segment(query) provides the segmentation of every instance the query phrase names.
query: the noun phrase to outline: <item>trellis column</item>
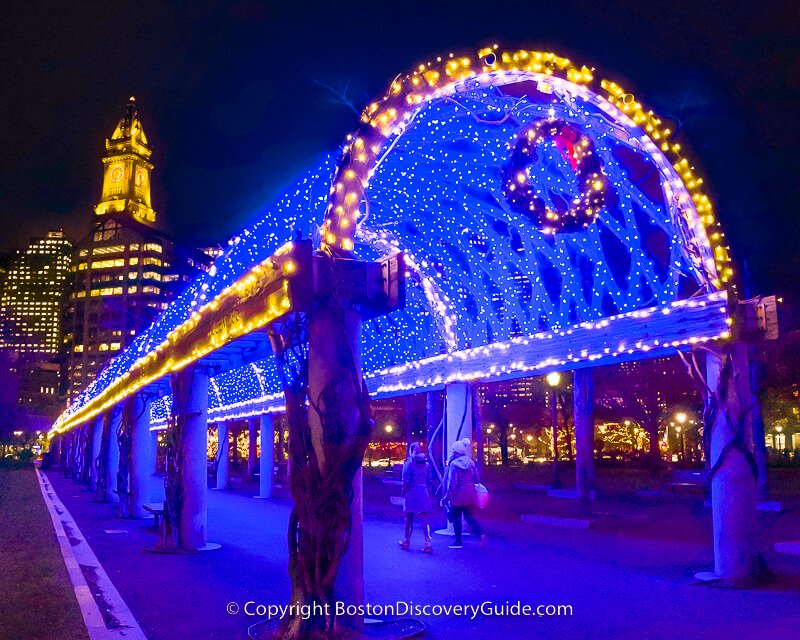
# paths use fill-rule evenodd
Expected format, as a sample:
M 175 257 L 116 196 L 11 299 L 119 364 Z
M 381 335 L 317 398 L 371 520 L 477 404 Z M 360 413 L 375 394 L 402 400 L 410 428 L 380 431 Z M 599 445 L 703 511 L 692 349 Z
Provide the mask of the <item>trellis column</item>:
M 452 445 L 457 441 L 468 438 L 472 444 L 473 422 L 473 387 L 468 383 L 464 382 L 448 383 L 445 389 L 446 397 L 445 436 L 444 440 L 445 448 L 443 454 L 445 459 L 449 459 Z M 471 456 L 471 444 L 469 450 Z
M 229 455 L 230 457 L 229 436 L 229 423 L 225 421 L 219 421 L 217 424 L 217 457 L 216 490 L 228 489 L 230 485 L 230 474 L 229 470 L 230 466 Z
M 209 375 L 207 370 L 198 366 L 190 366 L 174 375 L 187 377 L 184 382 L 189 388 L 184 406 L 173 406 L 173 410 L 182 412 L 183 425 L 179 445 L 182 463 L 178 472 L 183 491 L 183 502 L 180 512 L 179 525 L 181 546 L 187 549 L 196 550 L 206 548 L 207 542 L 207 446 L 208 424 L 207 414 Z
M 426 393 L 426 440 L 428 455 L 433 460 L 442 460 L 444 454 L 442 453 L 444 438 L 443 434 L 438 430 L 442 421 L 443 407 L 442 391 L 430 391 Z M 437 470 L 441 471 L 441 465 L 437 465 Z
M 49 457 L 53 466 L 58 467 L 62 466 L 62 440 L 67 436 L 60 435 L 53 438 L 51 441 L 49 452 Z
M 88 484 L 90 491 L 96 491 L 98 480 L 98 464 L 102 439 L 103 425 L 103 415 L 99 414 L 95 419 L 91 425 L 88 439 L 87 454 L 85 463 L 89 465 Z
M 71 477 L 73 469 L 72 458 L 74 448 L 75 434 L 80 428 L 76 428 L 64 435 L 64 441 L 61 453 L 61 462 L 63 474 L 67 478 Z
M 122 415 L 121 407 L 114 407 L 111 411 L 110 418 L 108 422 L 108 433 L 103 436 L 108 438 L 105 454 L 106 456 L 104 468 L 105 474 L 105 494 L 104 499 L 108 502 L 118 502 L 117 485 L 117 477 L 119 466 L 119 458 L 120 454 L 117 433 L 121 423 Z
M 443 448 L 442 452 L 444 477 L 447 473 L 446 465 L 450 458 L 452 445 L 456 442 L 465 438 L 471 440 L 468 449 L 470 456 L 472 455 L 473 411 L 473 387 L 467 382 L 458 382 L 445 385 L 445 400 L 444 433 L 441 440 Z M 452 522 L 448 521 L 446 528 L 437 530 L 436 534 L 454 536 L 454 530 Z
M 143 506 L 150 502 L 150 485 L 152 478 L 156 455 L 154 434 L 150 430 L 150 411 L 152 398 L 150 394 L 139 393 L 135 395 L 131 439 L 130 490 L 130 512 L 133 517 L 144 517 L 148 515 Z
M 594 415 L 593 408 L 594 400 L 592 376 L 591 369 L 579 369 L 574 371 L 573 378 L 574 423 L 575 427 L 576 455 L 576 489 L 578 498 L 587 502 L 590 498 L 594 485 L 595 472 L 594 467 Z
M 272 496 L 273 484 L 274 462 L 274 418 L 272 414 L 262 414 L 259 419 L 261 452 L 260 461 L 259 491 L 258 498 L 269 498 Z
M 362 381 L 360 349 L 360 317 L 354 311 L 331 308 L 317 311 L 309 326 L 308 397 L 312 405 L 320 407 L 322 414 L 313 410 L 309 412 L 309 424 L 312 434 L 324 434 L 323 419 L 339 421 L 343 432 L 340 438 L 345 441 L 365 438 L 359 418 L 358 395 Z M 342 557 L 334 588 L 340 600 L 349 604 L 363 605 L 365 597 L 363 571 L 363 483 L 361 459 L 357 459 L 358 467 L 352 481 L 352 500 L 350 504 L 350 533 L 348 546 Z M 360 628 L 363 622 L 362 615 L 338 617 L 338 624 L 345 628 Z M 322 442 L 313 442 L 317 455 L 323 454 Z M 341 447 L 341 440 L 334 439 L 335 446 Z M 336 390 L 335 398 L 330 395 L 332 389 Z M 342 384 L 343 379 L 349 383 Z
M 158 460 L 159 434 L 165 433 L 162 431 L 155 431 L 151 430 L 150 432 L 152 440 L 151 446 L 152 446 L 153 455 L 151 469 L 151 474 L 158 474 L 159 471 L 158 466 Z
M 706 361 L 708 389 L 718 397 L 719 408 L 712 425 L 705 426 L 711 428 L 710 455 L 710 468 L 716 470 L 711 479 L 711 494 L 716 578 L 734 584 L 748 582 L 759 574 L 761 561 L 758 551 L 757 530 L 757 489 L 753 469 L 744 452 L 732 446 L 736 437 L 736 430 L 740 430 L 741 438 L 738 445 L 753 454 L 752 422 L 744 417 L 735 415 L 736 408 L 750 397 L 747 346 L 741 342 L 725 347 L 730 350 L 734 376 L 730 389 L 724 389 L 720 386 L 724 361 L 715 353 L 708 352 Z M 727 407 L 733 407 L 733 411 L 725 412 Z M 739 398 L 733 398 L 731 394 L 738 394 Z
M 258 417 L 250 417 L 248 420 L 248 478 L 253 479 L 258 468 L 258 457 L 257 442 L 259 430 L 259 421 Z

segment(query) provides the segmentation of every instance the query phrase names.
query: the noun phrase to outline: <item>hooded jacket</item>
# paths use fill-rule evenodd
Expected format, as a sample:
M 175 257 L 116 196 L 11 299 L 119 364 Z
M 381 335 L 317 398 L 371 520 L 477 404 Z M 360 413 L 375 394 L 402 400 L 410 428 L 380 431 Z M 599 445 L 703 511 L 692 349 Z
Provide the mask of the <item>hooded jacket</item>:
M 445 497 L 451 506 L 473 506 L 476 502 L 475 484 L 480 482 L 476 464 L 468 455 L 460 455 L 455 457 L 450 461 L 447 472 Z
M 431 501 L 428 486 L 429 467 L 425 453 L 417 451 L 405 460 L 402 473 L 404 505 L 404 511 L 412 513 L 426 513 L 431 511 Z

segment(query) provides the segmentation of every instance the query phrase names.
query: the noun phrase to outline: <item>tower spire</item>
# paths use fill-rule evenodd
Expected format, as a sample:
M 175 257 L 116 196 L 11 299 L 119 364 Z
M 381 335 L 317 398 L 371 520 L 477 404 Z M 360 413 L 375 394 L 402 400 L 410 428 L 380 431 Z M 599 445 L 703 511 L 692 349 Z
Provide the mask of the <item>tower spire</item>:
M 140 222 L 151 224 L 155 222 L 155 213 L 152 208 L 150 196 L 150 173 L 153 168 L 150 159 L 152 153 L 139 118 L 138 106 L 135 97 L 131 96 L 125 107 L 124 113 L 110 138 L 106 140 L 106 152 L 102 162 L 105 166 L 103 190 L 101 201 L 95 208 L 95 213 L 99 215 L 127 212 Z

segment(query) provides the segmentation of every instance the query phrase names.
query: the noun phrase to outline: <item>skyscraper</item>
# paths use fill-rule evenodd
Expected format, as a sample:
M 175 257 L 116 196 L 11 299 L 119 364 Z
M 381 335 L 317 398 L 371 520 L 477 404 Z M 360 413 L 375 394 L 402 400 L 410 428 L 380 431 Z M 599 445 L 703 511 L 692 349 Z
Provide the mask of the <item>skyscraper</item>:
M 106 151 L 102 159 L 104 175 L 101 199 L 94 209 L 92 229 L 86 237 L 78 243 L 72 267 L 72 279 L 65 314 L 63 347 L 65 357 L 68 398 L 73 398 L 87 386 L 109 359 L 126 347 L 137 333 L 148 326 L 186 284 L 211 262 L 210 257 L 200 251 L 180 246 L 171 238 L 156 228 L 156 215 L 151 202 L 151 150 L 139 117 L 135 101 L 132 97 L 110 139 L 106 139 Z
M 49 231 L 46 237 L 32 238 L 28 247 L 18 251 L 12 259 L 5 275 L 0 293 L 0 348 L 22 354 L 40 354 L 43 358 L 57 354 L 59 350 L 61 330 L 61 312 L 65 287 L 69 275 L 72 246 L 61 230 Z

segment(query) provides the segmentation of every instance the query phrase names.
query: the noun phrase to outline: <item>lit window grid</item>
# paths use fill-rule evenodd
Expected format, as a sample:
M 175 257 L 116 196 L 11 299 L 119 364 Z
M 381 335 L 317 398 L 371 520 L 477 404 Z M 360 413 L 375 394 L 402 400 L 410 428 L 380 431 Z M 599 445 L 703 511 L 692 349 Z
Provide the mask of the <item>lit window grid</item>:
M 64 285 L 69 275 L 71 245 L 60 232 L 50 232 L 47 238 L 33 239 L 27 249 L 18 251 L 7 273 L 0 297 L 3 329 L 0 333 L 0 347 L 10 348 L 25 353 L 56 353 L 59 349 L 61 310 L 61 300 Z

